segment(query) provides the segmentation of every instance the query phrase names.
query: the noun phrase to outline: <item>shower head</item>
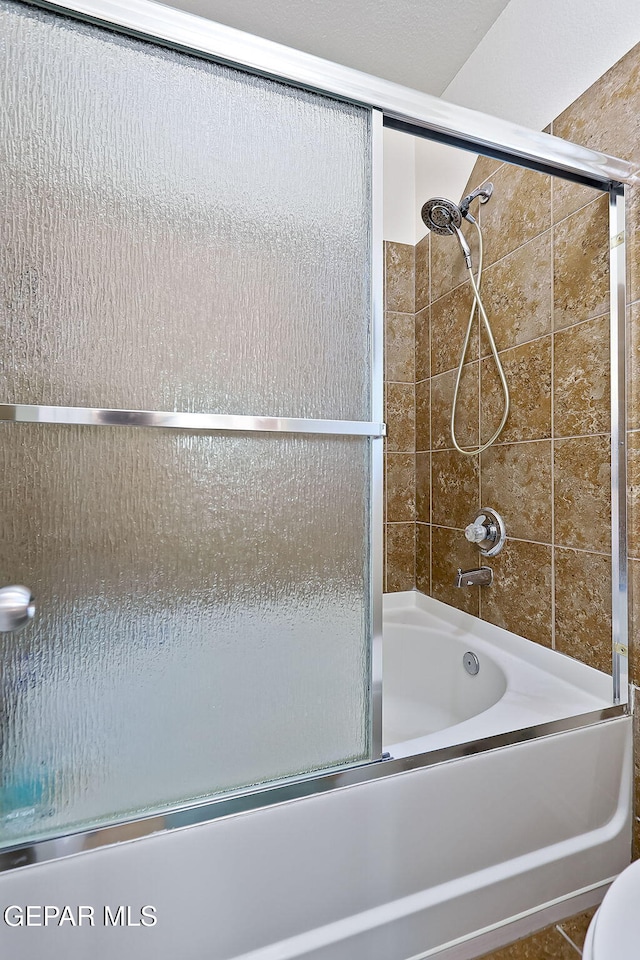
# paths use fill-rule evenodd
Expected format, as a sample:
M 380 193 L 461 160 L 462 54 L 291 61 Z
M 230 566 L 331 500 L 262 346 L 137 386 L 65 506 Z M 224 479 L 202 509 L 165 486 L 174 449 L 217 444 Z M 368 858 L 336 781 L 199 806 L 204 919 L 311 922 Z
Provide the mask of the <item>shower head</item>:
M 422 219 L 426 226 L 435 233 L 442 235 L 453 235 L 460 226 L 462 221 L 462 215 L 458 206 L 446 198 L 432 198 L 423 205 L 421 212 Z
M 472 270 L 471 250 L 460 228 L 462 221 L 462 214 L 460 208 L 451 201 L 445 198 L 432 198 L 423 205 L 421 215 L 424 223 L 432 231 L 441 235 L 457 235 L 468 269 Z

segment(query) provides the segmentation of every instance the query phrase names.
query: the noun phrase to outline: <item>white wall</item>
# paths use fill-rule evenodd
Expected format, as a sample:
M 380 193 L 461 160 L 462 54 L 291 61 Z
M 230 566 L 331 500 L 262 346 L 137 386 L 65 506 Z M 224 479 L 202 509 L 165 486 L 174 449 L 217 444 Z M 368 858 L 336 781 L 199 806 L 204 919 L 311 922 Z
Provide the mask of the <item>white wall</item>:
M 383 190 L 383 235 L 385 240 L 414 245 L 416 241 L 415 236 L 416 172 L 415 137 L 385 128 L 383 158 L 384 167 Z
M 416 198 L 414 228 L 415 244 L 428 232 L 419 214 L 425 201 L 433 197 L 445 197 L 457 202 L 462 198 L 464 189 L 477 158 L 477 154 L 417 137 L 415 146 L 416 166 L 415 182 Z
M 427 233 L 420 216 L 421 207 L 427 199 L 436 196 L 448 197 L 456 202 L 460 199 L 477 157 L 472 153 L 389 129 L 384 130 L 384 211 L 383 234 L 385 240 L 414 245 Z

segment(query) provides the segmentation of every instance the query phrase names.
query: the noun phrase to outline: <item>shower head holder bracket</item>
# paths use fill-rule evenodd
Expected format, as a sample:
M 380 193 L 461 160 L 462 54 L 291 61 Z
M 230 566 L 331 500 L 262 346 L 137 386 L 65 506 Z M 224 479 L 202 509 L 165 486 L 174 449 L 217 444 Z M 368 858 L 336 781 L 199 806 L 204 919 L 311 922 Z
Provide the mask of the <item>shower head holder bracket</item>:
M 493 508 L 482 507 L 481 511 L 465 529 L 465 536 L 468 541 L 477 545 L 480 552 L 483 556 L 496 556 L 503 548 L 506 538 L 506 529 L 502 517 Z

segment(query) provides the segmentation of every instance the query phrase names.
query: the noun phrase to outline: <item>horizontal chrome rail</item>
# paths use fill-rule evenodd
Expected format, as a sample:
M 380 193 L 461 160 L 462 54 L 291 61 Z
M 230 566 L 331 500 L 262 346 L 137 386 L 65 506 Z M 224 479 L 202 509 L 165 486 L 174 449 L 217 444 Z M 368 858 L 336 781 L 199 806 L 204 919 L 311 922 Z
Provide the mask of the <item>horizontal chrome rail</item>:
M 628 705 L 620 704 L 582 714 L 444 747 L 428 752 L 395 759 L 385 754 L 381 760 L 340 767 L 320 773 L 223 794 L 206 801 L 199 800 L 136 819 L 130 816 L 122 822 L 70 833 L 58 838 L 24 841 L 0 847 L 0 873 L 36 863 L 42 863 L 131 839 L 223 818 L 324 792 L 404 773 L 506 747 L 620 719 L 628 715 Z
M 0 420 L 24 423 L 40 423 L 73 425 L 154 427 L 198 431 L 247 432 L 268 432 L 356 436 L 377 438 L 386 436 L 386 424 L 365 421 L 335 420 L 197 413 L 152 411 L 22 404 L 0 404 Z
M 72 16 L 207 58 L 222 62 L 381 110 L 386 119 L 410 124 L 418 134 L 421 127 L 426 134 L 453 140 L 459 145 L 475 151 L 499 151 L 501 157 L 542 168 L 555 174 L 561 173 L 608 188 L 609 181 L 640 183 L 639 165 L 520 126 L 365 73 L 150 0 L 63 0 L 57 3 L 46 0 L 24 0 L 32 5 Z

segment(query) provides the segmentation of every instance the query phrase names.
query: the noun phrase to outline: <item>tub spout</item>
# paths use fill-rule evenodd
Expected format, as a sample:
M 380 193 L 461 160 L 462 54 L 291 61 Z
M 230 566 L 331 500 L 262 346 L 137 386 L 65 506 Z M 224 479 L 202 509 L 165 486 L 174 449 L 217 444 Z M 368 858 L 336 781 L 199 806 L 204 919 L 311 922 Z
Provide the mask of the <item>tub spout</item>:
M 479 585 L 491 585 L 493 581 L 493 572 L 490 567 L 484 566 L 480 568 L 464 571 L 459 568 L 455 580 L 455 586 L 459 588 L 468 586 Z

